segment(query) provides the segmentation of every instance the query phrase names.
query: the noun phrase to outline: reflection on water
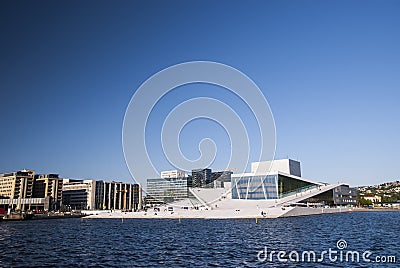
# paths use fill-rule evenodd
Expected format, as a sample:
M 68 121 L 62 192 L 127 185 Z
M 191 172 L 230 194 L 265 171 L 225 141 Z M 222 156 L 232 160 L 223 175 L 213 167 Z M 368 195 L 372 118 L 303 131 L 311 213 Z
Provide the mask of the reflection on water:
M 361 251 L 370 250 L 375 254 L 396 255 L 398 264 L 400 259 L 399 251 L 400 247 L 399 232 L 400 212 L 366 212 L 277 219 L 260 219 L 257 225 L 254 219 L 222 220 L 182 219 L 180 223 L 176 220 L 138 219 L 124 219 L 123 223 L 118 219 L 71 219 L 17 222 L 0 222 L 0 266 L 24 267 L 29 266 L 140 266 L 144 267 L 157 266 L 187 267 L 198 266 L 247 267 L 259 266 L 280 267 L 281 263 L 259 263 L 256 254 L 266 246 L 269 250 L 301 251 L 308 250 L 321 251 L 336 247 L 336 242 L 340 239 L 345 239 L 348 244 L 348 249 Z M 323 266 L 355 267 L 354 263 L 331 264 L 328 260 Z M 317 264 L 303 263 L 290 263 L 291 267 L 315 267 Z M 385 267 L 381 264 L 375 267 Z

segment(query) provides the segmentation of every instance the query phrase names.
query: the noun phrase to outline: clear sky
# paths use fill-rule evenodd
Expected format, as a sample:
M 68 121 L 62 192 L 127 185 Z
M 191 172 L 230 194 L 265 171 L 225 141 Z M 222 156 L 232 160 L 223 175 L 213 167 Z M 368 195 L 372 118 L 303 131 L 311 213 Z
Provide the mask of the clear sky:
M 122 124 L 125 110 L 134 92 L 147 78 L 166 67 L 186 61 L 201 60 L 221 62 L 239 69 L 256 82 L 267 98 L 275 119 L 277 135 L 276 158 L 290 157 L 301 161 L 303 176 L 310 179 L 329 182 L 346 181 L 353 185 L 372 184 L 399 179 L 400 53 L 400 1 L 338 1 L 80 1 L 0 1 L 0 48 L 0 137 L 1 147 L 0 172 L 28 168 L 43 172 L 55 172 L 64 177 L 129 180 L 130 175 L 124 161 L 121 140 Z M 189 136 L 182 144 L 182 151 L 190 157 L 196 156 L 199 136 L 196 124 L 203 124 L 211 130 L 207 135 L 223 142 L 218 153 L 223 154 L 225 131 L 211 122 L 199 122 L 193 121 L 181 134 Z M 166 104 L 193 96 L 216 95 L 220 98 L 230 100 L 226 93 L 215 93 L 211 86 L 202 87 L 193 85 L 194 90 L 169 95 Z M 162 168 L 169 168 L 156 153 L 159 148 L 155 145 L 154 156 Z M 148 139 L 160 140 L 159 134 L 155 130 Z M 155 115 L 155 122 L 163 120 Z M 246 114 L 245 108 L 238 111 Z M 222 160 L 214 165 L 223 164 Z

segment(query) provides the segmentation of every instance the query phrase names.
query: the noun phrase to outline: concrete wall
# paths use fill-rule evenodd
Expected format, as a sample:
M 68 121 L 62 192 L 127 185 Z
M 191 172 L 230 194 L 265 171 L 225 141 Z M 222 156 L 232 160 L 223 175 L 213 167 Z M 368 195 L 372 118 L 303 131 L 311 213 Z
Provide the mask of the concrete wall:
M 300 162 L 290 159 L 282 159 L 280 160 L 267 161 L 259 162 L 253 162 L 251 165 L 251 172 L 256 174 L 265 174 L 272 173 L 281 172 L 296 176 L 301 177 L 301 171 Z
M 302 207 L 295 207 L 292 209 L 279 217 L 286 217 L 303 216 L 312 215 L 325 214 L 336 213 L 347 212 L 351 210 L 352 209 L 344 207 L 338 208 L 320 208 Z

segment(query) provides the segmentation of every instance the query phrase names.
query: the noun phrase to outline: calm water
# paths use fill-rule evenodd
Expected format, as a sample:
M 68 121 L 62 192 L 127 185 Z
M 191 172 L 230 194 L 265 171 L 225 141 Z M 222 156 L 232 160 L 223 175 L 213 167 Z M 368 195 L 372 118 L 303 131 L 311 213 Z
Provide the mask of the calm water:
M 258 225 L 251 219 L 235 220 L 216 220 L 182 219 L 181 223 L 176 220 L 125 219 L 123 224 L 120 219 L 89 219 L 82 221 L 75 219 L 21 222 L 0 222 L 0 266 L 27 267 L 41 266 L 126 267 L 138 266 L 143 267 L 161 266 L 176 267 L 210 266 L 233 267 L 278 267 L 285 266 L 274 257 L 274 262 L 258 262 L 257 253 L 266 247 L 270 250 L 294 251 L 301 252 L 307 250 L 312 250 L 319 253 L 330 248 L 337 251 L 336 242 L 344 238 L 347 242 L 347 250 L 372 251 L 374 255 L 396 256 L 396 264 L 348 263 L 332 262 L 326 257 L 323 263 L 298 263 L 288 262 L 285 267 L 400 267 L 400 243 L 399 234 L 400 212 L 365 212 L 280 219 L 260 219 Z

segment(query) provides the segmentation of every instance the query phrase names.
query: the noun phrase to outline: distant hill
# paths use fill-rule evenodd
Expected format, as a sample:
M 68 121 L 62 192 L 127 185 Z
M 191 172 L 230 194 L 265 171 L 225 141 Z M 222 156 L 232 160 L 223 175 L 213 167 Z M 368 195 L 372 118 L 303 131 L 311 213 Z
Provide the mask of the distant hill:
M 400 202 L 400 181 L 395 181 L 393 182 L 389 182 L 371 186 L 363 186 L 357 187 L 359 197 L 360 196 L 380 196 L 382 199 L 382 203 L 391 203 Z

